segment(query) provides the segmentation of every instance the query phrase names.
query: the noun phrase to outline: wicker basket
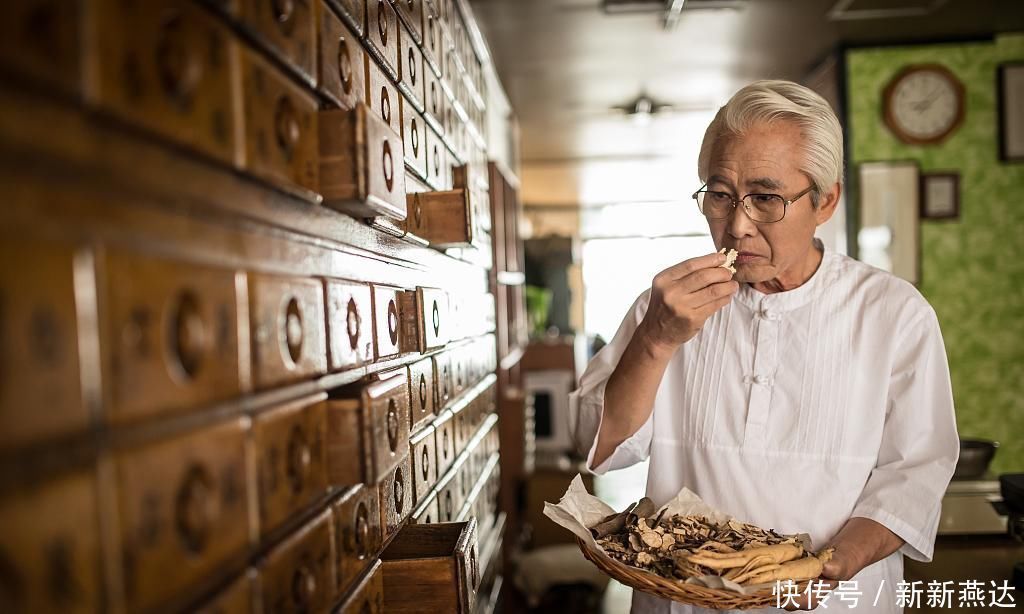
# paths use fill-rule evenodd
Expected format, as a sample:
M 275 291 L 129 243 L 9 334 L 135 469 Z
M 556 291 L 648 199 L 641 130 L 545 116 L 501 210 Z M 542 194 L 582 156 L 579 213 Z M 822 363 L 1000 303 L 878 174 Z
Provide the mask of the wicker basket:
M 615 580 L 636 590 L 673 601 L 713 609 L 734 609 L 741 610 L 770 607 L 775 607 L 777 596 L 769 589 L 749 595 L 743 595 L 729 590 L 708 588 L 665 578 L 651 572 L 634 567 L 608 557 L 599 556 L 591 550 L 583 540 L 577 538 L 577 542 L 585 557 L 603 572 Z M 801 593 L 807 587 L 807 581 L 798 584 Z

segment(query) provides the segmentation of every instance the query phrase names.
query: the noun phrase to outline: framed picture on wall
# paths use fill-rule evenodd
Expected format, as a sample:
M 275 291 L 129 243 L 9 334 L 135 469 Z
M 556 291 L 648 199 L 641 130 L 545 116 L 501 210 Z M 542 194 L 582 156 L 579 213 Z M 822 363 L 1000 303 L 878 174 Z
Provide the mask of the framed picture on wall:
M 917 161 L 879 161 L 861 163 L 858 168 L 859 216 L 859 229 L 857 239 L 859 257 L 863 262 L 890 272 L 914 284 L 919 282 L 919 221 L 921 180 Z
M 1005 161 L 1012 162 L 1024 162 L 1024 62 L 1008 62 L 1000 65 L 998 69 L 999 138 L 1000 142 L 1000 158 Z
M 955 219 L 959 217 L 959 174 L 955 172 L 936 172 L 921 175 L 921 203 L 920 218 L 925 219 L 937 220 L 944 219 Z

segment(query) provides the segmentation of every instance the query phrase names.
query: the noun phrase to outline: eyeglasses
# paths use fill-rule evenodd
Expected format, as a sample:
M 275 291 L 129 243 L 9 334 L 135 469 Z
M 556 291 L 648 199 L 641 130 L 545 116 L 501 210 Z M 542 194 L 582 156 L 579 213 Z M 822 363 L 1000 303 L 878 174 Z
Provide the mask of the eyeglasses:
M 707 190 L 705 185 L 692 196 L 702 214 L 708 219 L 715 220 L 728 218 L 733 209 L 742 202 L 745 212 L 751 220 L 757 223 L 772 223 L 780 221 L 784 218 L 788 206 L 810 192 L 815 186 L 810 186 L 792 198 L 787 200 L 783 196 L 776 194 L 753 193 L 745 195 L 740 199 L 735 199 L 728 193 L 719 191 Z

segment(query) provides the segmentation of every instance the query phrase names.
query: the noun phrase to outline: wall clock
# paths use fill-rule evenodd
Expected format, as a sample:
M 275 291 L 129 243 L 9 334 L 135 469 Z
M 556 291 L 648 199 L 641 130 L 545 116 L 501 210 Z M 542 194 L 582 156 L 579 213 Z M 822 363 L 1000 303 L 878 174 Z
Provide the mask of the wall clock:
M 900 71 L 887 85 L 883 94 L 883 111 L 886 124 L 899 139 L 908 144 L 927 145 L 940 143 L 957 129 L 964 118 L 965 90 L 963 84 L 945 67 L 936 64 L 911 65 Z

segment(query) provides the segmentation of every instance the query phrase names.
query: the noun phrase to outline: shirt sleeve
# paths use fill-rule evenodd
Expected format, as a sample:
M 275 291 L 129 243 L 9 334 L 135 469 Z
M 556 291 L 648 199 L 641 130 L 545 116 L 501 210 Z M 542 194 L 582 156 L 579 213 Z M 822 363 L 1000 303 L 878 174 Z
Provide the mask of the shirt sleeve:
M 639 430 L 619 445 L 610 457 L 598 466 L 594 467 L 594 456 L 597 445 L 597 437 L 603 417 L 605 388 L 608 381 L 646 312 L 651 294 L 649 289 L 637 298 L 610 342 L 601 349 L 589 363 L 580 380 L 578 389 L 570 394 L 569 413 L 570 431 L 573 435 L 580 451 L 587 451 L 587 469 L 599 475 L 611 470 L 625 468 L 642 461 L 648 457 L 652 435 L 653 413 Z
M 938 321 L 931 307 L 909 328 L 899 343 L 889 384 L 885 422 L 877 462 L 868 479 L 852 515 L 872 519 L 888 528 L 906 543 L 899 550 L 912 559 L 928 563 L 932 559 L 941 508 L 941 500 L 952 476 L 960 452 L 948 365 Z

